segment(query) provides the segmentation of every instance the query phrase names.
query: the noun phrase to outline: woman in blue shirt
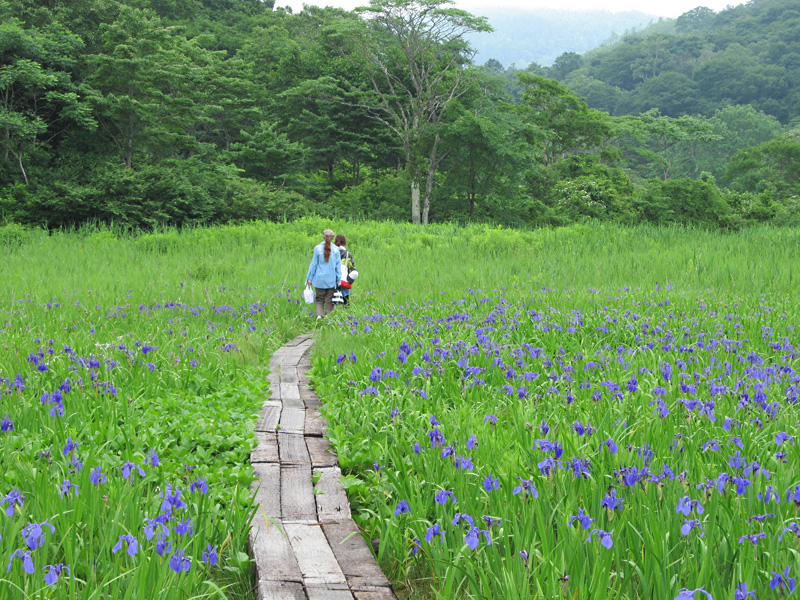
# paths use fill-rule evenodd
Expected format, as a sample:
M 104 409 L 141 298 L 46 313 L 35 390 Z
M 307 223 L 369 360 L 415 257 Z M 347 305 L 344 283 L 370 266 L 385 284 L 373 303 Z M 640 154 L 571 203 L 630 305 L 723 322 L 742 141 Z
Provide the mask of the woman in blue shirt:
M 307 285 L 313 285 L 315 289 L 316 315 L 319 321 L 324 315 L 333 311 L 334 307 L 332 300 L 335 291 L 341 279 L 341 261 L 338 249 L 334 252 L 332 242 L 335 235 L 332 230 L 326 229 L 323 233 L 323 241 L 315 247 L 307 275 Z

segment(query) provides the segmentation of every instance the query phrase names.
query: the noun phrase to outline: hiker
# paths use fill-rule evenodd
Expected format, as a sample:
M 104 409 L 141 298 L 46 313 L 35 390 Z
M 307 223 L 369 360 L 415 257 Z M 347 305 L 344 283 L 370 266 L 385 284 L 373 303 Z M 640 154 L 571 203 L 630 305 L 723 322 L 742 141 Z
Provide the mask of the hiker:
M 346 236 L 342 234 L 337 234 L 334 243 L 339 249 L 341 261 L 341 275 L 340 290 L 344 300 L 343 304 L 346 306 L 348 303 L 348 298 L 350 294 L 353 281 L 349 276 L 351 270 L 355 270 L 354 255 L 346 249 Z
M 307 285 L 313 285 L 315 289 L 316 317 L 319 321 L 323 316 L 332 312 L 334 308 L 332 299 L 341 279 L 341 261 L 339 251 L 334 252 L 332 242 L 335 235 L 332 230 L 326 229 L 323 233 L 323 242 L 315 246 L 307 276 Z

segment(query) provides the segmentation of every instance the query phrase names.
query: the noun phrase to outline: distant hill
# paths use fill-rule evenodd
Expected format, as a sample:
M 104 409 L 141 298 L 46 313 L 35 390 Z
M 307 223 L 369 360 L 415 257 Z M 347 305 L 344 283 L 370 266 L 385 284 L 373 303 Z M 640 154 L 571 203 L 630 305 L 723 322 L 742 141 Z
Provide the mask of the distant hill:
M 727 8 L 717 13 L 707 8 L 696 8 L 673 20 L 666 20 L 584 54 L 582 58 L 569 61 L 569 68 L 552 73 L 589 101 L 589 105 L 616 114 L 637 114 L 656 107 L 663 114 L 675 117 L 687 114 L 711 115 L 727 106 L 748 105 L 776 117 L 785 124 L 800 122 L 800 2 L 796 0 L 751 0 L 747 4 Z
M 660 18 L 638 11 L 615 13 L 607 11 L 575 11 L 544 9 L 521 10 L 517 8 L 487 7 L 472 13 L 487 17 L 494 30 L 492 34 L 478 34 L 471 37 L 469 41 L 478 52 L 475 63 L 483 64 L 490 59 L 497 59 L 504 67 L 514 64 L 519 68 L 523 68 L 533 61 L 547 67 L 560 55 L 565 52 L 583 53 L 598 46 L 615 34 L 620 36 L 627 31 L 645 26 Z

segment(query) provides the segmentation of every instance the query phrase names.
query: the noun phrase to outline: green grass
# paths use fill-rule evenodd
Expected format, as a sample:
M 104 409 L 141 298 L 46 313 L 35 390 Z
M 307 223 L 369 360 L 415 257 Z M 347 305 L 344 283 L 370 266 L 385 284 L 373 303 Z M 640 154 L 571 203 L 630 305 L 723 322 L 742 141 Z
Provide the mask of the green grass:
M 244 555 L 253 475 L 247 462 L 256 412 L 267 395 L 266 366 L 271 351 L 312 324 L 307 306 L 298 303 L 312 249 L 327 226 L 346 234 L 360 273 L 349 311 L 333 319 L 342 325 L 316 329 L 315 372 L 359 521 L 380 544 L 380 563 L 411 592 L 481 596 L 531 589 L 533 596 L 561 594 L 556 572 L 570 568 L 572 586 L 584 581 L 593 594 L 638 597 L 648 589 L 671 595 L 677 583 L 702 585 L 709 569 L 741 569 L 745 578 L 757 570 L 761 588 L 767 562 L 774 568 L 785 566 L 782 546 L 769 546 L 776 558 L 743 561 L 732 547 L 705 561 L 701 545 L 663 546 L 661 562 L 678 556 L 696 572 L 665 561 L 665 572 L 620 548 L 640 534 L 639 548 L 645 548 L 643 522 L 649 522 L 644 506 L 623 514 L 634 529 L 615 537 L 614 558 L 573 552 L 574 529 L 550 544 L 543 532 L 563 527 L 562 516 L 582 502 L 597 520 L 598 489 L 585 484 L 579 500 L 569 494 L 565 472 L 539 491 L 551 501 L 531 522 L 504 516 L 504 536 L 494 536 L 503 555 L 467 552 L 452 525 L 445 545 L 425 548 L 424 559 L 409 557 L 409 536 L 440 515 L 430 493 L 433 482 L 447 482 L 465 502 L 487 468 L 502 480 L 503 507 L 513 507 L 515 477 L 535 468 L 527 420 L 565 419 L 562 433 L 578 415 L 606 433 L 614 417 L 652 419 L 650 406 L 551 402 L 544 391 L 535 405 L 505 398 L 498 374 L 485 388 L 462 392 L 451 363 L 445 374 L 422 378 L 410 374 L 422 352 L 400 367 L 414 386 L 395 386 L 390 394 L 360 396 L 373 366 L 394 367 L 401 340 L 433 344 L 427 320 L 469 313 L 468 320 L 439 335 L 441 345 L 475 334 L 475 325 L 498 306 L 523 314 L 534 309 L 552 323 L 566 323 L 575 308 L 587 315 L 580 338 L 543 333 L 528 321 L 511 331 L 505 324 L 486 334 L 505 349 L 525 342 L 545 348 L 549 357 L 558 351 L 591 353 L 605 344 L 634 346 L 630 332 L 614 326 L 602 336 L 592 327 L 606 318 L 605 306 L 643 313 L 653 323 L 673 312 L 676 322 L 712 330 L 720 319 L 702 306 L 736 314 L 748 335 L 757 340 L 761 325 L 783 325 L 782 312 L 797 321 L 796 282 L 800 235 L 796 230 L 762 228 L 735 234 L 678 229 L 578 226 L 555 230 L 514 231 L 485 226 L 420 228 L 402 224 L 308 219 L 289 224 L 263 224 L 130 235 L 99 229 L 50 233 L 11 226 L 1 227 L 0 375 L 10 381 L 0 386 L 0 420 L 8 414 L 14 429 L 0 435 L 0 499 L 17 487 L 26 497 L 10 518 L 0 513 L 0 558 L 7 561 L 16 549 L 26 549 L 22 528 L 49 519 L 57 530 L 30 554 L 36 570 L 29 576 L 17 557 L 8 573 L 0 572 L 0 598 L 128 598 L 247 597 L 252 587 L 250 566 Z M 450 464 L 409 454 L 412 441 L 425 441 L 427 419 L 433 412 L 446 425 L 448 440 L 483 430 L 482 418 L 496 412 L 507 433 L 481 440 L 472 475 L 450 479 Z M 170 525 L 172 541 L 193 558 L 190 572 L 176 574 L 143 533 L 145 520 L 158 516 L 167 483 L 182 490 L 187 506 Z M 56 403 L 44 401 L 69 377 L 72 391 L 63 393 L 64 417 L 49 416 Z M 61 562 L 71 567 L 52 588 L 44 585 L 42 567 Z M 110 550 L 126 532 L 139 537 L 137 556 Z M 144 467 L 146 475 L 126 482 L 119 470 L 127 460 Z M 201 562 L 208 544 L 217 545 L 221 562 L 213 568 Z M 401 494 L 412 506 L 412 517 L 392 515 Z M 100 466 L 109 480 L 99 487 L 88 481 L 92 467 Z M 176 535 L 175 524 L 189 518 L 195 533 L 189 538 Z M 208 496 L 187 489 L 200 476 L 210 485 Z M 336 365 L 337 354 L 355 352 L 360 362 Z M 517 547 L 531 551 L 530 569 L 521 568 Z M 60 493 L 65 478 L 78 485 L 79 495 Z M 741 515 L 725 504 L 733 532 Z M 674 515 L 674 490 L 660 500 Z M 159 466 L 143 465 L 153 449 L 160 456 Z M 651 443 L 662 454 L 666 432 Z M 569 447 L 571 452 L 595 453 L 597 448 Z M 393 424 L 389 412 L 399 407 L 402 418 Z M 25 378 L 24 389 L 12 386 L 18 373 Z M 79 448 L 64 455 L 67 437 Z M 658 358 L 637 357 L 653 368 Z M 389 321 L 408 321 L 408 332 Z M 428 389 L 428 400 L 410 391 Z M 373 461 L 387 467 L 374 474 Z M 595 470 L 608 465 L 595 457 Z

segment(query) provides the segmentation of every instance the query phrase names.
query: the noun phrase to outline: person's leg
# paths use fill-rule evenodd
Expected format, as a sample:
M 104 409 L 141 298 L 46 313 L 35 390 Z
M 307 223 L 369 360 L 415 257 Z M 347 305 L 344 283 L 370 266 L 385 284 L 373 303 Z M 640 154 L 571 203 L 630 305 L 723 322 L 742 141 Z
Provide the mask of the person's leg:
M 327 289 L 321 288 L 315 288 L 315 296 L 316 314 L 317 318 L 321 318 L 324 314 L 324 306 Z
M 328 314 L 334 311 L 334 306 L 332 301 L 334 292 L 335 292 L 335 288 L 331 288 L 326 290 L 325 299 L 325 313 Z

